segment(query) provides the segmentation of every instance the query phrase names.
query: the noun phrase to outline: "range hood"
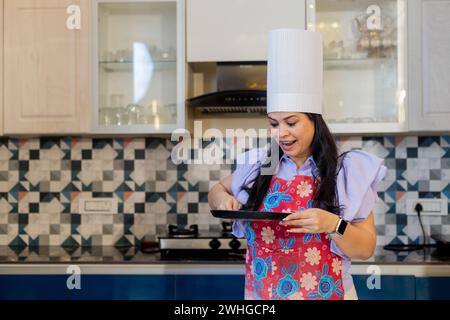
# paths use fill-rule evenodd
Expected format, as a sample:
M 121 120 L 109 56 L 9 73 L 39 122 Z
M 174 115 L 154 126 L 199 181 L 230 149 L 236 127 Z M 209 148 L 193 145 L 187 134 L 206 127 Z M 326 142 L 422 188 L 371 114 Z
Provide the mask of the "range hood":
M 217 63 L 216 67 L 217 91 L 188 99 L 189 107 L 200 110 L 204 113 L 257 113 L 266 114 L 267 86 L 267 64 L 263 62 L 244 63 L 229 62 L 225 63 Z
M 264 90 L 230 90 L 228 91 L 220 91 L 204 95 L 190 99 L 189 102 L 190 107 L 196 108 L 206 113 L 266 113 L 266 102 L 267 92 Z

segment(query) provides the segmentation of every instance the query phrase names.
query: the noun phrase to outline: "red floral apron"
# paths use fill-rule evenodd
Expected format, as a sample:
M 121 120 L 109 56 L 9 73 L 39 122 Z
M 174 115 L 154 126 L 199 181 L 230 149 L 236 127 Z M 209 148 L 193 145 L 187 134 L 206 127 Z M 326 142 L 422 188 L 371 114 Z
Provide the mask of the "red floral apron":
M 249 300 L 261 299 L 268 300 L 274 299 L 279 300 L 301 300 L 305 299 L 318 300 L 343 300 L 344 294 L 341 273 L 342 262 L 340 257 L 330 251 L 330 240 L 326 234 L 313 234 L 287 233 L 287 227 L 279 225 L 279 221 L 253 221 L 246 223 L 246 229 L 247 245 L 245 298 Z M 308 176 L 295 176 L 290 182 L 274 177 L 271 182 L 270 189 L 258 211 L 286 212 L 290 209 L 294 211 L 301 211 L 313 207 L 312 197 L 316 188 L 313 178 Z

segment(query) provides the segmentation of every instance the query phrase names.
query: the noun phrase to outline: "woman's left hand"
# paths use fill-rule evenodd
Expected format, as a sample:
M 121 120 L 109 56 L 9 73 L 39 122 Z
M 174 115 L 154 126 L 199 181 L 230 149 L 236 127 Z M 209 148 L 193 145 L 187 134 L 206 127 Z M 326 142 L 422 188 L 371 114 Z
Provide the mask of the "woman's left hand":
M 339 216 L 324 210 L 316 208 L 313 208 L 302 211 L 294 212 L 289 215 L 279 224 L 289 227 L 288 232 L 295 233 L 330 233 L 334 232 L 337 224 L 339 220 Z

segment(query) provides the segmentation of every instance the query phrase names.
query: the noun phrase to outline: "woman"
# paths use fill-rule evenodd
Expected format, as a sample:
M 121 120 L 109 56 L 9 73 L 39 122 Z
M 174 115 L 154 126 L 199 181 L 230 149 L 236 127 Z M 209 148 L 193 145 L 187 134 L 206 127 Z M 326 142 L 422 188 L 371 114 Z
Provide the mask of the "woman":
M 352 151 L 338 157 L 336 144 L 322 116 L 322 42 L 319 34 L 295 29 L 279 29 L 271 32 L 269 38 L 267 112 L 272 134 L 278 142 L 280 149 L 277 166 L 272 175 L 264 175 L 262 170 L 274 157 L 264 149 L 254 149 L 238 157 L 236 170 L 210 190 L 209 203 L 212 209 L 236 210 L 241 209 L 270 212 L 289 212 L 289 216 L 282 222 L 266 221 L 233 221 L 233 233 L 237 236 L 246 236 L 247 242 L 245 298 L 250 299 L 358 299 L 349 273 L 350 259 L 368 259 L 373 253 L 376 243 L 376 232 L 372 209 L 377 198 L 376 187 L 386 173 L 382 159 L 361 151 Z

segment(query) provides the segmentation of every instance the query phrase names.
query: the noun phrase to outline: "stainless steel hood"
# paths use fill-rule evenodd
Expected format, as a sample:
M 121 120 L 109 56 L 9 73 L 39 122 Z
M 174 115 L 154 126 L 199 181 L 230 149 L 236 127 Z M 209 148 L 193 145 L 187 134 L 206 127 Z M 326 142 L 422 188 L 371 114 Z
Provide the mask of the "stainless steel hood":
M 266 114 L 267 86 L 267 65 L 265 62 L 241 63 L 231 62 L 233 63 L 217 63 L 216 67 L 217 73 L 216 77 L 217 81 L 217 91 L 192 98 L 188 100 L 190 107 L 200 110 L 204 113 L 259 113 Z

